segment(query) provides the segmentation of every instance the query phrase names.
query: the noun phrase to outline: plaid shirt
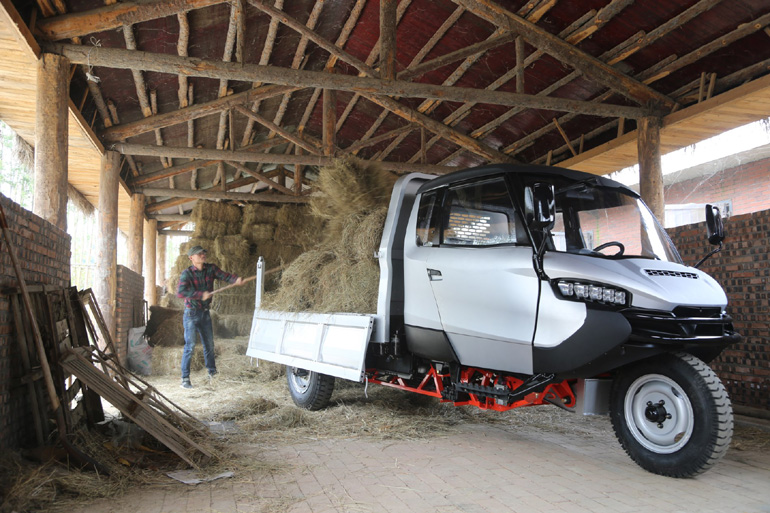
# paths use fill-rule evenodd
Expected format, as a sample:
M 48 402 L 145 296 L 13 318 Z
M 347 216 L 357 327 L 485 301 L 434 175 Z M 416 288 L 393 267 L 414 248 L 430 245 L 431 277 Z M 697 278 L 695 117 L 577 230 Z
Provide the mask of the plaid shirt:
M 226 281 L 231 284 L 238 280 L 238 276 L 223 271 L 213 264 L 207 263 L 203 263 L 203 269 L 199 271 L 195 266 L 191 266 L 183 271 L 180 277 L 177 294 L 178 298 L 185 298 L 185 307 L 195 309 L 208 309 L 211 303 L 211 298 L 205 301 L 201 299 L 204 292 L 212 292 L 215 279 Z

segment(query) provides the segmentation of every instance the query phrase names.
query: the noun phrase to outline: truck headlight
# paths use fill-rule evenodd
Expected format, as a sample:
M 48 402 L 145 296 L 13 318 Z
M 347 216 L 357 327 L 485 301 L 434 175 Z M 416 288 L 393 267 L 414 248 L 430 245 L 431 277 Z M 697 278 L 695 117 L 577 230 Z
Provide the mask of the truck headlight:
M 602 304 L 616 306 L 628 306 L 630 302 L 630 294 L 626 291 L 622 289 L 604 284 L 598 283 L 591 283 L 568 280 L 555 280 L 556 289 L 563 299 L 582 302 Z

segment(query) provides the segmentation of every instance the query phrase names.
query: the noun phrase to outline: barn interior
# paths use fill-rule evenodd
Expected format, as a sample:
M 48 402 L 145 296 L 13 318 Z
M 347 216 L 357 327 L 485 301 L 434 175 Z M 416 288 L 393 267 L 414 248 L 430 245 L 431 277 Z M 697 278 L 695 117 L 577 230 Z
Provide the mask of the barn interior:
M 401 175 L 417 172 L 435 175 L 496 162 L 551 165 L 603 175 L 638 164 L 641 195 L 659 218 L 664 208 L 660 156 L 770 115 L 770 7 L 766 0 L 379 0 L 192 0 L 168 2 L 155 0 L 0 0 L 0 118 L 35 150 L 36 214 L 66 232 L 64 209 L 69 194 L 100 211 L 99 268 L 92 287 L 105 335 L 115 342 L 118 364 L 127 366 L 128 326 L 120 322 L 116 231 L 128 236 L 128 270 L 144 280 L 135 295 L 150 308 L 147 329 L 155 334 L 155 374 L 170 383 L 181 353 L 181 303 L 174 293 L 179 275 L 189 264 L 187 249 L 203 244 L 214 263 L 241 276 L 251 276 L 261 255 L 272 272 L 266 285 L 276 308 L 325 311 L 373 311 L 379 270 L 369 257 L 378 245 L 391 185 Z M 254 290 L 243 287 L 214 296 L 218 338 L 235 339 L 222 354 L 232 360 L 239 384 L 252 377 L 273 384 L 280 371 L 269 366 L 255 369 L 239 360 L 254 308 Z M 311 430 L 312 423 L 272 396 L 232 407 L 275 419 L 273 435 L 288 426 Z M 239 417 L 207 403 L 204 415 L 224 422 Z M 187 237 L 174 254 L 165 255 L 166 237 Z M 423 404 L 415 405 L 448 423 L 462 421 Z M 1 446 L 15 448 L 28 440 L 11 434 Z M 428 427 L 404 424 L 403 437 Z M 126 388 L 133 393 L 150 390 L 139 381 Z M 265 417 L 253 418 L 254 425 L 267 430 Z M 15 286 L 17 279 L 10 271 L 4 285 Z M 761 400 L 746 407 L 768 409 Z M 371 429 L 381 434 L 389 427 L 377 425 Z M 186 409 L 196 407 L 175 396 Z

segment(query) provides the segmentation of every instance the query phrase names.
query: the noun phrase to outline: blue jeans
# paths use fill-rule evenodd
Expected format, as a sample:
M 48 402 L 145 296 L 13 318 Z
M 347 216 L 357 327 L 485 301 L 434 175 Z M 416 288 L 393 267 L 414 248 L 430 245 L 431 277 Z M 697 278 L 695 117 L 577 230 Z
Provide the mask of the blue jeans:
M 217 371 L 215 361 L 213 334 L 212 322 L 209 311 L 205 310 L 186 308 L 183 315 L 184 337 L 185 343 L 181 365 L 182 379 L 189 379 L 191 360 L 198 333 L 199 334 L 203 345 L 205 366 L 210 374 L 215 374 Z

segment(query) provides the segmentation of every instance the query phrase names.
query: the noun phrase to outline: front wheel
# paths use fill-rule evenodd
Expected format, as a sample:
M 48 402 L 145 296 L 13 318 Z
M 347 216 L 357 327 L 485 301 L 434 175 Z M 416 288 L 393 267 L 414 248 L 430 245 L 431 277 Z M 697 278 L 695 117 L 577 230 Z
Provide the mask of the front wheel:
M 287 366 L 287 380 L 290 394 L 295 404 L 302 408 L 313 411 L 323 408 L 328 404 L 334 389 L 334 377 L 303 369 Z
M 622 446 L 632 459 L 644 469 L 657 474 L 672 477 L 691 477 L 706 471 L 724 456 L 730 443 L 733 430 L 733 417 L 731 403 L 723 385 L 712 369 L 699 359 L 686 353 L 664 355 L 640 362 L 620 371 L 614 381 L 610 401 L 611 419 L 615 433 Z

